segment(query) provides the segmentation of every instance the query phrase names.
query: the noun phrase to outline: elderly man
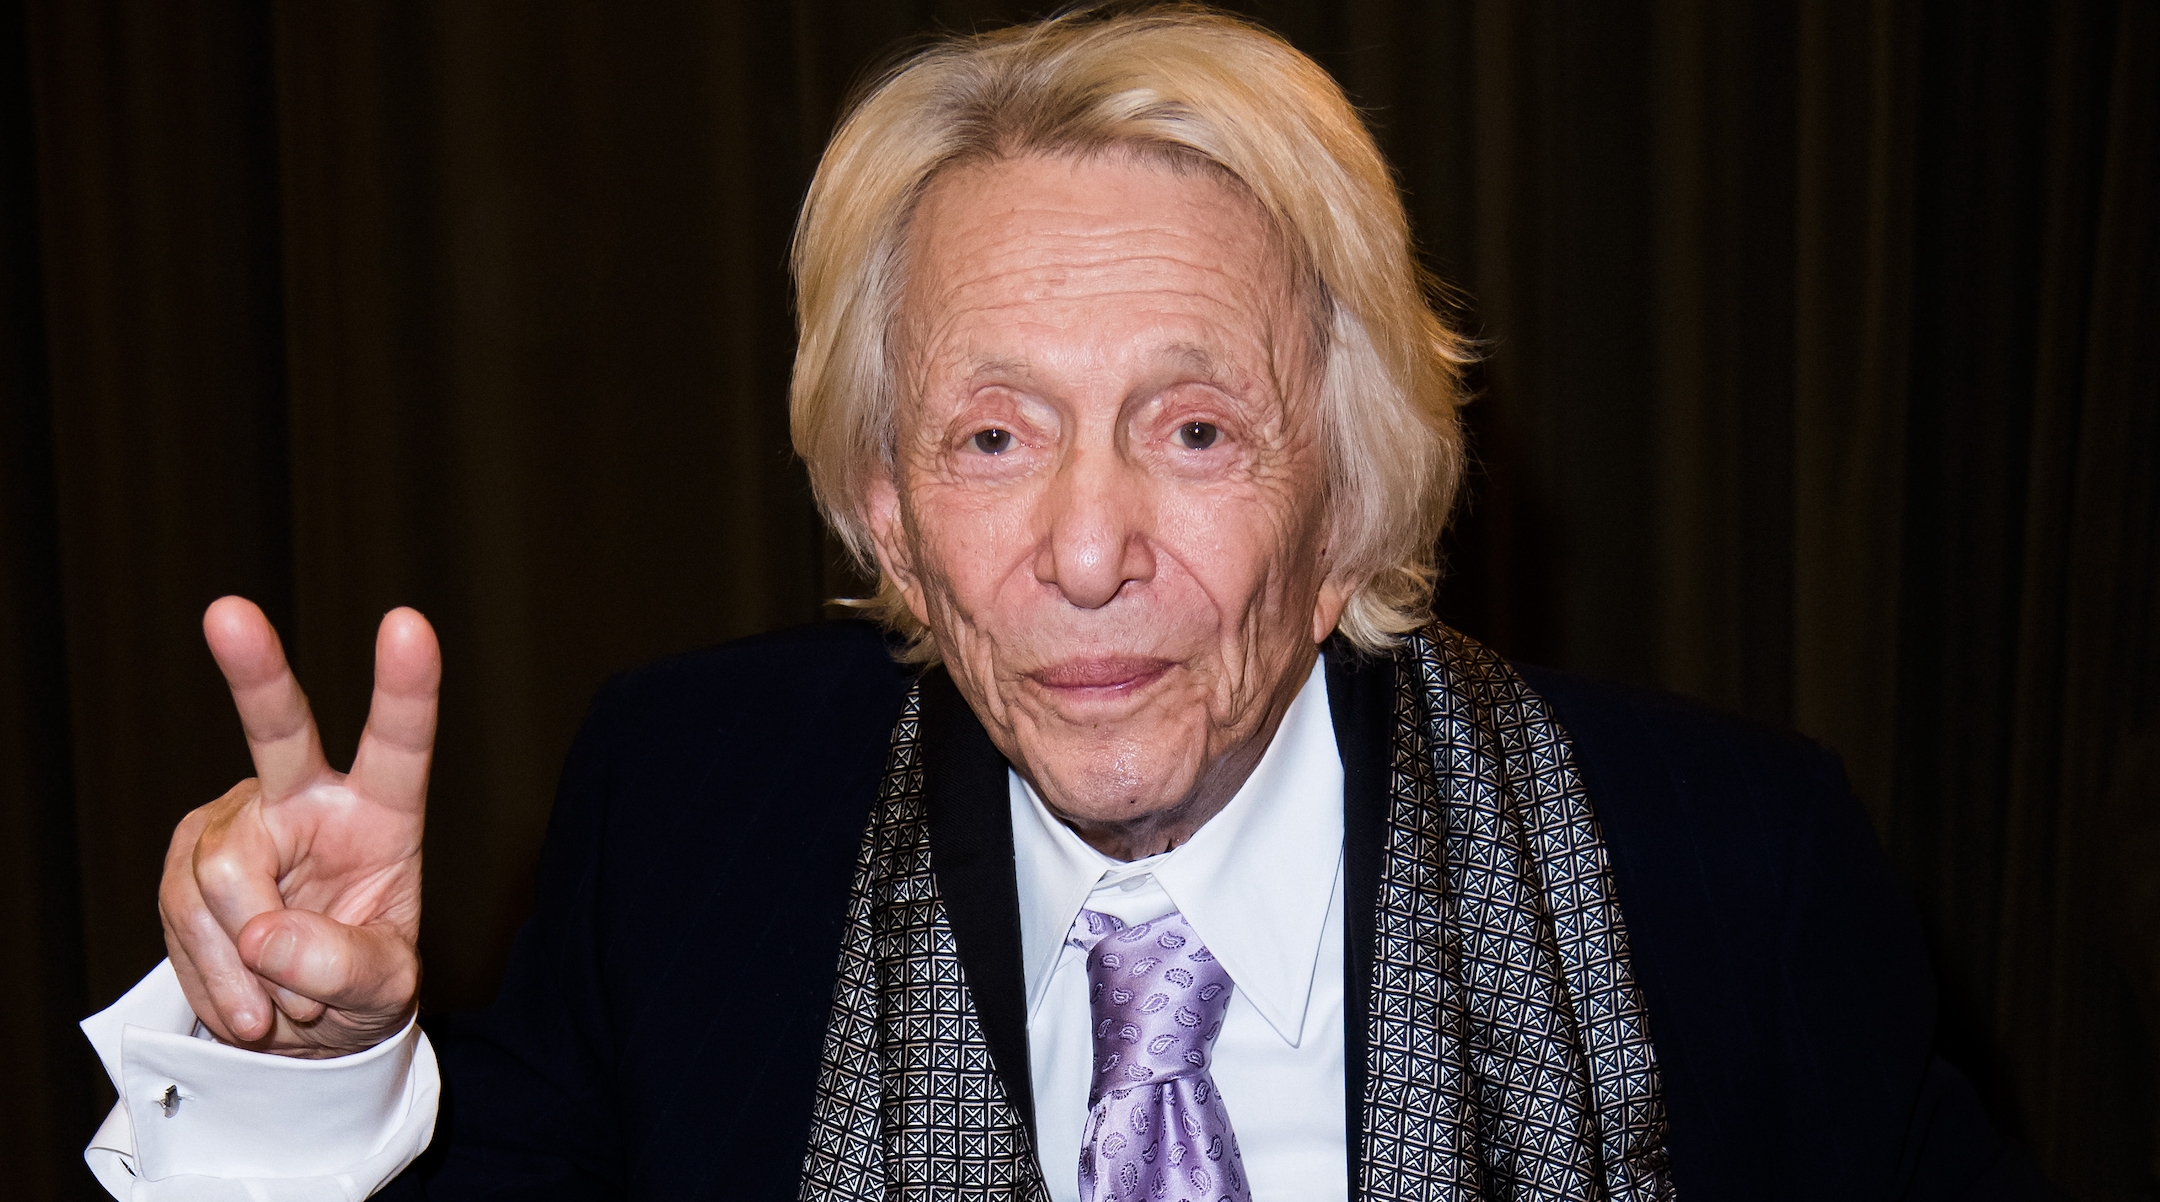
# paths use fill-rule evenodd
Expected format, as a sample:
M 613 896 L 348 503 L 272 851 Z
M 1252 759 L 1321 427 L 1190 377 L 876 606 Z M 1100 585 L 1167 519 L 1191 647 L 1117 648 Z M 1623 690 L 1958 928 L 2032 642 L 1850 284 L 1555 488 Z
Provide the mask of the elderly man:
M 2000 1175 L 2001 1150 L 1963 1081 L 1929 1054 L 1931 993 L 1916 932 L 1833 760 L 1818 749 L 1658 700 L 1515 667 L 1427 618 L 1434 545 L 1458 477 L 1461 341 L 1427 307 L 1399 200 L 1369 135 L 1326 74 L 1280 41 L 1222 16 L 1183 9 L 1061 19 L 930 48 L 872 88 L 835 135 L 806 202 L 794 252 L 802 325 L 792 402 L 796 443 L 832 525 L 878 574 L 877 617 L 754 639 L 625 675 L 603 692 L 567 764 L 528 923 L 493 1010 L 415 1023 L 420 843 L 440 663 L 430 628 L 411 610 L 384 619 L 373 710 L 350 775 L 330 770 L 275 636 L 252 605 L 227 598 L 205 618 L 259 772 L 179 825 L 160 894 L 171 960 L 88 1028 L 122 1096 L 88 1156 L 120 1198 L 588 1197 L 879 1199 L 1592 1199 L 1959 1196 Z

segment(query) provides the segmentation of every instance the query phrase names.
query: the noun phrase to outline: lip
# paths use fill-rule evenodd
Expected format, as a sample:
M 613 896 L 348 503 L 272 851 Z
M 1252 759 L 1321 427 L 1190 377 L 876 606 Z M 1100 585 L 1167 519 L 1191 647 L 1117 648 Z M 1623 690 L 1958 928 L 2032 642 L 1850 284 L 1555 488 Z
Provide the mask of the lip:
M 1136 691 L 1157 680 L 1173 666 L 1172 661 L 1142 656 L 1112 656 L 1069 660 L 1028 673 L 1028 678 L 1037 684 L 1063 695 L 1075 697 L 1107 697 Z

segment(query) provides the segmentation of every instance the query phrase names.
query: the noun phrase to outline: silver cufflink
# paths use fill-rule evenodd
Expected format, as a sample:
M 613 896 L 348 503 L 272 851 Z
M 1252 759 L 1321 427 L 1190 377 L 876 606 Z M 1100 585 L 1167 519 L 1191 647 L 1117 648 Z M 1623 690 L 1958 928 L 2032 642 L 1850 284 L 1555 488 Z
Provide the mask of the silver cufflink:
M 181 1098 L 176 1084 L 169 1084 L 158 1098 L 158 1102 L 165 1118 L 170 1118 L 175 1115 L 179 1107 Z

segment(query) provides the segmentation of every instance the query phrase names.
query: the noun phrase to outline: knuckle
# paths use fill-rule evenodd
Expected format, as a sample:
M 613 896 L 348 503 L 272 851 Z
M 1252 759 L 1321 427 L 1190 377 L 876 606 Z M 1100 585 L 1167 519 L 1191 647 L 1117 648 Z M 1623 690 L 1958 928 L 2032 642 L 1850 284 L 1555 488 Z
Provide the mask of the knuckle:
M 207 897 L 220 897 L 229 895 L 243 887 L 252 874 L 243 856 L 230 849 L 220 848 L 205 853 L 199 850 L 193 865 L 193 878 L 199 889 Z
M 260 783 L 257 777 L 247 777 L 238 782 L 224 794 L 206 808 L 228 807 L 237 808 L 254 799 L 260 792 Z
M 235 819 L 260 798 L 261 792 L 259 779 L 251 777 L 241 781 L 219 798 L 194 812 L 202 815 L 205 835 L 220 834 L 230 826 Z
M 191 811 L 175 826 L 167 851 L 167 865 L 192 857 L 208 826 L 210 806 L 203 806 Z
M 206 848 L 216 848 L 226 841 L 235 820 L 261 793 L 254 777 L 241 782 L 218 799 L 189 811 L 176 825 L 168 851 L 168 860 L 200 857 Z
M 208 913 L 190 873 L 168 873 L 161 885 L 158 897 L 159 917 L 171 937 L 192 942 Z
M 177 895 L 177 891 L 169 875 L 161 885 L 158 898 L 158 910 L 160 921 L 169 938 L 181 938 L 184 923 L 182 919 L 185 912 L 185 900 Z

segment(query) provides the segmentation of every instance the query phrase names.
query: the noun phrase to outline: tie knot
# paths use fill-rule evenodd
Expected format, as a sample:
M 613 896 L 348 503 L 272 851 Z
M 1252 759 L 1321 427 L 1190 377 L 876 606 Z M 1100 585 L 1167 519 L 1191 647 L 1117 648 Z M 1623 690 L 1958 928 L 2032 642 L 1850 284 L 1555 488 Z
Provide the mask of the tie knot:
M 1087 961 L 1096 1071 L 1089 1098 L 1090 1107 L 1107 1094 L 1207 1073 L 1211 1046 L 1219 1034 L 1233 988 L 1229 975 L 1201 943 L 1182 915 L 1175 912 L 1146 923 L 1128 925 L 1096 911 L 1082 913 L 1095 940 Z

